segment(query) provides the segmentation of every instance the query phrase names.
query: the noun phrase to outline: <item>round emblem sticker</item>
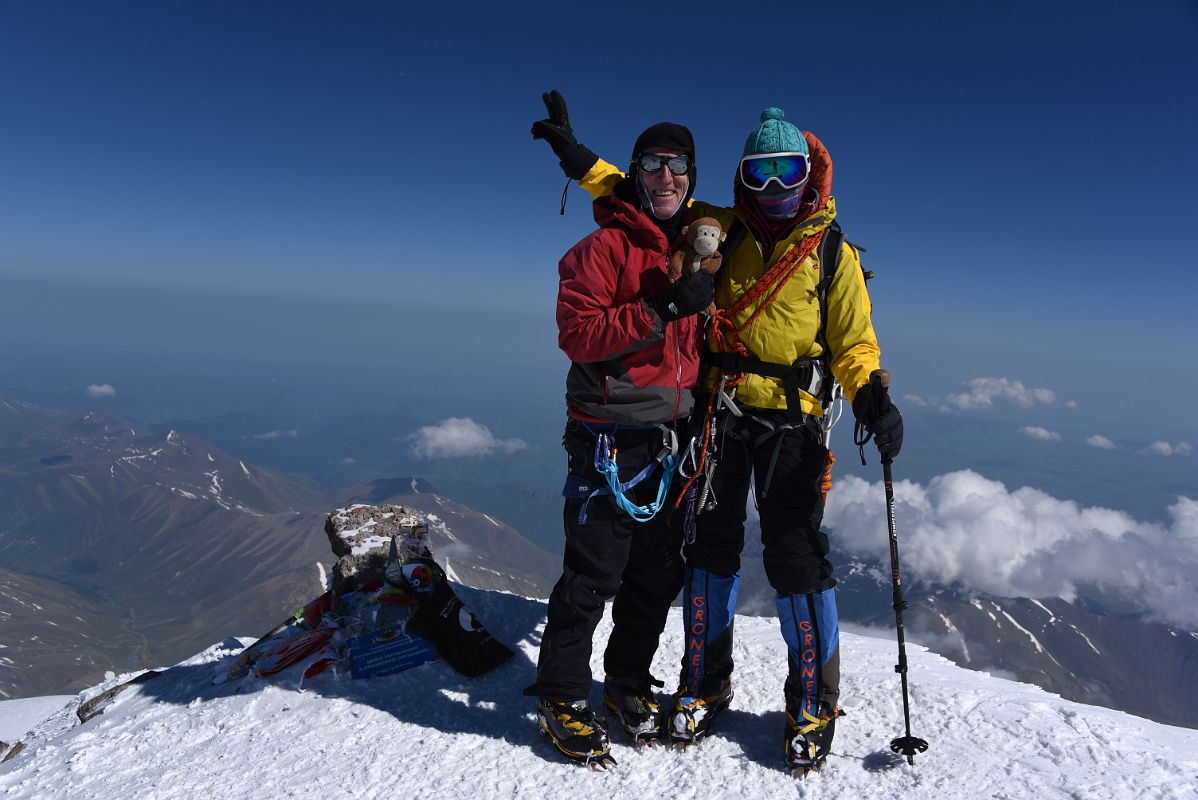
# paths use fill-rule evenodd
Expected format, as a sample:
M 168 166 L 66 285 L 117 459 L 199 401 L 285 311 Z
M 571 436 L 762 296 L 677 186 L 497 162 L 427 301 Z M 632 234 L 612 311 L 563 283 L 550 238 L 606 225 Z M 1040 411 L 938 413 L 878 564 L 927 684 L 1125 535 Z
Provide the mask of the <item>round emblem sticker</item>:
M 412 590 L 420 594 L 426 594 L 431 593 L 433 586 L 433 574 L 427 565 L 417 562 L 403 564 L 402 571 L 404 580 Z

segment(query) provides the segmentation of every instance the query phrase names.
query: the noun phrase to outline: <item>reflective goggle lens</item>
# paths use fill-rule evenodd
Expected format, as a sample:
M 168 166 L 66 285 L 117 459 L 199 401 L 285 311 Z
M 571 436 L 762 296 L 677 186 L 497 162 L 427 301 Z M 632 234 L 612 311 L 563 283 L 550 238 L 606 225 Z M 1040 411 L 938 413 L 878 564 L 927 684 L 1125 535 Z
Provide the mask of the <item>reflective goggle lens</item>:
M 675 175 L 686 175 L 689 169 L 689 159 L 685 156 L 676 156 L 668 157 L 651 154 L 643 154 L 639 160 L 639 167 L 641 171 L 649 173 L 657 172 L 664 165 Z
M 761 190 L 773 179 L 785 189 L 797 187 L 807 178 L 809 162 L 807 157 L 800 154 L 788 155 L 771 154 L 743 159 L 741 166 L 741 180 L 749 189 Z

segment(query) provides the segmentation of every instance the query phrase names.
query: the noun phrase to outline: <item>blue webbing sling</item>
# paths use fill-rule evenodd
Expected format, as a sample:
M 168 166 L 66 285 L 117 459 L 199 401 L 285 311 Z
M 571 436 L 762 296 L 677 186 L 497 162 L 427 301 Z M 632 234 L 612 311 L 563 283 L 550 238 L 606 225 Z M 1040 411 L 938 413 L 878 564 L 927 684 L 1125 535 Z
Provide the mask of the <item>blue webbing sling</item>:
M 586 524 L 588 505 L 594 497 L 612 495 L 617 506 L 637 522 L 647 522 L 655 517 L 664 505 L 678 465 L 676 433 L 662 425 L 651 426 L 611 425 L 595 426 L 580 422 L 597 439 L 592 462 L 595 470 L 604 477 L 607 485 L 593 488 L 591 483 L 581 476 L 569 472 L 562 494 L 567 498 L 585 498 L 578 517 L 579 524 Z M 631 479 L 621 482 L 612 446 L 614 433 L 620 429 L 645 430 L 660 427 L 666 434 L 663 438 L 663 447 L 650 463 Z M 634 504 L 625 493 L 649 477 L 660 465 L 662 472 L 656 499 L 643 506 Z

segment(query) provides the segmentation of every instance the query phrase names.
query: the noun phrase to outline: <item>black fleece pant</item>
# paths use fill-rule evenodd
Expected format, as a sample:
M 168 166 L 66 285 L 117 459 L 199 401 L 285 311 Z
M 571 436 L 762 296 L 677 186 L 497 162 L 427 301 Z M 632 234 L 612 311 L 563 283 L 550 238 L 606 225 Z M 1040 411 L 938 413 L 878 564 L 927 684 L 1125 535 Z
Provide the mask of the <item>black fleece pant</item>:
M 562 575 L 550 595 L 547 622 L 540 648 L 536 683 L 527 693 L 553 699 L 575 700 L 589 698 L 592 678 L 590 667 L 593 635 L 607 600 L 614 598 L 612 609 L 613 629 L 604 654 L 604 669 L 608 678 L 649 681 L 650 668 L 671 603 L 680 591 L 682 579 L 680 516 L 673 511 L 676 481 L 665 506 L 650 522 L 636 522 L 607 495 L 595 497 L 587 504 L 585 524 L 578 521 L 584 500 L 567 498 L 564 505 L 565 548 Z M 655 458 L 662 446 L 662 431 L 655 429 L 618 429 L 609 434 L 614 437 L 621 482 L 630 480 Z M 569 461 L 569 471 L 597 487 L 605 484 L 594 466 L 596 436 L 577 421 L 569 421 L 563 440 Z M 635 504 L 644 506 L 656 498 L 661 478 L 660 468 L 626 494 Z

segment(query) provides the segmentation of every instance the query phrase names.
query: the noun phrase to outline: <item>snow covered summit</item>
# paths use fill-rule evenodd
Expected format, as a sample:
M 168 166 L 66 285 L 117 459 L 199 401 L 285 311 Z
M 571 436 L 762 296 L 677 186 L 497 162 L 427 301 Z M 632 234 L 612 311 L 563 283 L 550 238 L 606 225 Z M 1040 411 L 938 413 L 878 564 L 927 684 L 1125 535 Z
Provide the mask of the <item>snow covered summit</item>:
M 843 708 L 833 755 L 823 771 L 799 782 L 782 772 L 782 687 L 785 653 L 775 619 L 738 617 L 734 700 L 709 739 L 692 751 L 634 750 L 613 732 L 614 770 L 597 774 L 563 761 L 535 730 L 532 701 L 520 693 L 531 682 L 546 604 L 512 595 L 458 588 L 463 599 L 498 637 L 513 645 L 518 656 L 483 678 L 468 680 L 440 661 L 383 678 L 352 682 L 348 675 L 325 673 L 297 692 L 293 673 L 213 687 L 211 680 L 218 661 L 238 649 L 233 641 L 217 645 L 121 695 L 104 714 L 80 726 L 73 712 L 81 702 L 118 683 L 120 678 L 86 691 L 23 738 L 26 750 L 0 767 L 0 792 L 7 800 L 225 797 L 367 798 L 415 795 L 439 800 L 518 797 L 687 798 L 762 797 L 881 798 L 1193 798 L 1198 791 L 1198 731 L 1161 725 L 1126 714 L 1067 701 L 1033 687 L 958 668 L 939 656 L 909 645 L 913 731 L 932 745 L 911 767 L 888 750 L 889 741 L 904 731 L 894 641 L 842 634 Z M 655 662 L 654 673 L 672 685 L 682 647 L 682 622 L 675 608 Z M 605 618 L 596 639 L 605 642 L 611 626 Z M 591 666 L 601 678 L 601 646 Z

